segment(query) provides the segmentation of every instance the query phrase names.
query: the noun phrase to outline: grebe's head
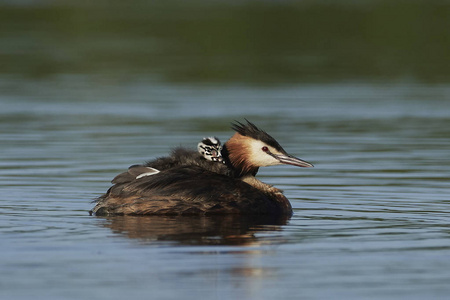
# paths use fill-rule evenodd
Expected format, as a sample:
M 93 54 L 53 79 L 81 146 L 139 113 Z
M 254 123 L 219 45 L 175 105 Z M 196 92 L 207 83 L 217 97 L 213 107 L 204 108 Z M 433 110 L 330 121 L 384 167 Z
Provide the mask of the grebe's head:
M 300 167 L 313 167 L 312 164 L 288 154 L 273 137 L 258 128 L 252 123 L 247 120 L 247 124 L 236 122 L 232 127 L 236 132 L 225 144 L 229 162 L 235 169 L 240 170 L 241 175 L 252 173 L 256 173 L 257 169 L 261 167 L 284 164 L 294 165 Z
M 223 159 L 221 151 L 222 151 L 222 146 L 220 140 L 216 137 L 206 137 L 208 138 L 203 138 L 203 140 L 199 143 L 197 148 L 199 153 L 206 159 L 210 161 L 219 162 L 223 162 Z

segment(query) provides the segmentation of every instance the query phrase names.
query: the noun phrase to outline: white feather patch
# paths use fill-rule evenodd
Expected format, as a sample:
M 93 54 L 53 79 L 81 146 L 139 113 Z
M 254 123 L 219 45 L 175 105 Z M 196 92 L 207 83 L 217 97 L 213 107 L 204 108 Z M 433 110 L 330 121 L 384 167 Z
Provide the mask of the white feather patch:
M 146 168 L 150 170 L 149 171 L 141 174 L 136 177 L 136 179 L 139 179 L 143 177 L 154 175 L 160 172 L 160 171 L 154 168 L 148 167 Z
M 214 137 L 208 137 L 203 139 L 208 139 L 215 145 L 219 144 L 220 142 Z

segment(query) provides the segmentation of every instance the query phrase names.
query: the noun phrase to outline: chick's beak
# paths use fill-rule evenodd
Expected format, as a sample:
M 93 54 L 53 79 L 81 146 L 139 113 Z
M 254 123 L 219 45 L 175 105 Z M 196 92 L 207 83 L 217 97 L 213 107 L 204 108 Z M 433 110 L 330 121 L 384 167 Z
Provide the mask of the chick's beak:
M 275 158 L 279 160 L 279 162 L 283 164 L 287 164 L 300 167 L 315 167 L 310 163 L 300 159 L 293 156 L 287 155 L 275 155 Z
M 212 149 L 211 154 L 212 161 L 216 161 L 221 162 L 223 161 L 223 158 L 220 152 L 221 151 L 213 150 Z

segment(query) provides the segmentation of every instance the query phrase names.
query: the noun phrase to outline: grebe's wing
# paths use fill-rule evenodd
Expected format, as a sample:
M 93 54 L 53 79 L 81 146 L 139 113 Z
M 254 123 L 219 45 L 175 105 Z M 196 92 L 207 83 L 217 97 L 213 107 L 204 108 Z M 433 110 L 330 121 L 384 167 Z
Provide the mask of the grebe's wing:
M 97 215 L 122 214 L 140 215 L 145 214 L 186 215 L 191 214 L 195 215 L 208 214 L 286 214 L 280 210 L 280 205 L 262 192 L 239 179 L 215 173 L 196 166 L 183 166 L 167 170 L 163 170 L 155 175 L 138 178 L 128 182 L 117 182 L 102 196 L 98 200 L 93 210 Z M 286 201 L 290 207 L 286 207 L 287 213 L 291 212 L 290 202 Z
M 115 177 L 111 182 L 114 184 L 119 184 L 132 182 L 133 180 L 141 178 L 146 176 L 150 176 L 159 173 L 160 171 L 154 168 L 141 165 L 134 165 L 129 167 L 127 171 L 120 174 Z

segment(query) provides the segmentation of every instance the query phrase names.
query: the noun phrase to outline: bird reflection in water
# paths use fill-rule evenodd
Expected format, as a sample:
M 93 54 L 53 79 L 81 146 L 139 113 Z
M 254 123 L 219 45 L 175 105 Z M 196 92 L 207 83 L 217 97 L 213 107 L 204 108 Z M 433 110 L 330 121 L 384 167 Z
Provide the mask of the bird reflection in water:
M 97 217 L 108 220 L 102 225 L 109 228 L 115 233 L 122 235 L 131 239 L 137 239 L 141 242 L 150 242 L 167 241 L 176 242 L 182 245 L 228 245 L 255 246 L 259 245 L 261 241 L 255 236 L 255 233 L 262 232 L 272 232 L 281 231 L 281 227 L 287 223 L 288 217 L 286 216 L 277 217 L 269 216 L 251 216 L 226 215 L 222 216 L 141 216 L 113 216 Z

